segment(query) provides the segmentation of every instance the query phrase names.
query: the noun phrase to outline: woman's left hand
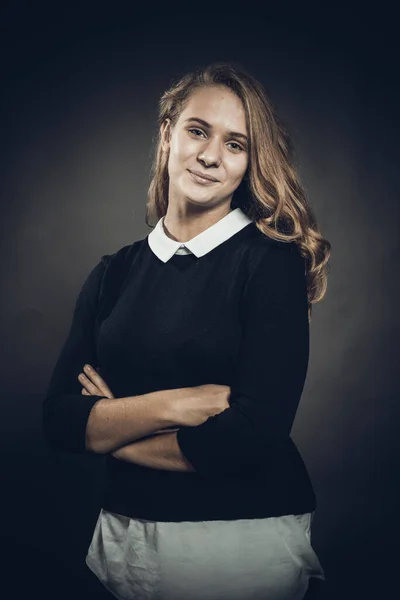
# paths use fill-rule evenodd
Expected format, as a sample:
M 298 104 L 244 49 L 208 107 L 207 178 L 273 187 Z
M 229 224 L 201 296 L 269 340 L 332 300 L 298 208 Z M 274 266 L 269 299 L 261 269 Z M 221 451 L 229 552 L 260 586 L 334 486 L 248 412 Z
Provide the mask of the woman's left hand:
M 81 393 L 84 395 L 99 395 L 104 396 L 110 399 L 114 399 L 115 398 L 112 392 L 105 381 L 91 365 L 84 365 L 83 370 L 78 376 L 80 383 L 84 386 Z
M 115 398 L 110 389 L 105 381 L 91 365 L 85 365 L 84 372 L 79 374 L 78 379 L 84 387 L 82 389 L 82 395 L 98 395 L 105 396 L 110 399 L 114 399 Z M 125 447 L 117 449 L 111 453 L 114 457 L 124 461 L 126 452 L 129 454 L 129 448 Z M 178 431 L 179 428 L 167 428 L 162 430 L 158 430 L 146 437 L 151 437 L 158 434 L 167 433 Z

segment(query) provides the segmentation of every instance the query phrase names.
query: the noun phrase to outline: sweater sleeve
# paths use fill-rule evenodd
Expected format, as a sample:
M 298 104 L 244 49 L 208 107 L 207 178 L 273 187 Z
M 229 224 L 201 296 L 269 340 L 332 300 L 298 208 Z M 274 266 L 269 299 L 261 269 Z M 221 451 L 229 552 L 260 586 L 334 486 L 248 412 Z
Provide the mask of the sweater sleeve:
M 236 371 L 232 382 L 228 408 L 196 427 L 183 426 L 178 430 L 177 438 L 181 451 L 200 475 L 245 474 L 262 469 L 269 460 L 273 460 L 278 446 L 289 442 L 290 434 L 305 382 L 309 357 L 309 333 L 307 291 L 304 260 L 294 243 L 277 242 L 269 244 L 262 253 L 245 286 L 239 308 L 242 327 L 242 337 Z
M 85 280 L 76 300 L 72 321 L 70 328 L 53 371 L 43 404 L 42 415 L 42 421 L 43 433 L 46 441 L 53 449 L 76 453 L 81 453 L 85 452 L 86 427 L 90 412 L 96 402 L 105 396 L 96 395 L 86 396 L 81 393 L 82 385 L 77 378 L 86 363 L 96 366 L 96 354 L 94 338 L 94 327 L 98 306 L 99 293 L 103 276 L 110 257 L 109 255 L 104 255 L 98 264 L 94 267 Z

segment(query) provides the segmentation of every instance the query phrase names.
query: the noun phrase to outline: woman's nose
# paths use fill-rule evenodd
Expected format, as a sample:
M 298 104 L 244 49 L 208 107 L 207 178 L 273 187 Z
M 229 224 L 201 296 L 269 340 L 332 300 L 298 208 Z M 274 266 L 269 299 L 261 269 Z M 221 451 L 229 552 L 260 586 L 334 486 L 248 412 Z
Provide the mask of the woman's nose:
M 211 141 L 206 144 L 202 149 L 199 153 L 199 160 L 207 164 L 207 165 L 214 164 L 219 164 L 221 159 L 221 152 L 219 144 L 217 140 Z

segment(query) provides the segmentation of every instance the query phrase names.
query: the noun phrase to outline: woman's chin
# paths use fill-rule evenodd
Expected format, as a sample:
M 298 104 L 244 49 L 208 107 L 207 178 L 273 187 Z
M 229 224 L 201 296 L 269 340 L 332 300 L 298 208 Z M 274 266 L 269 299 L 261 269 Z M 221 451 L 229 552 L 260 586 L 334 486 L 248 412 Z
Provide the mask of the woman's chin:
M 208 191 L 200 189 L 201 190 L 195 189 L 196 190 L 186 188 L 182 190 L 182 196 L 186 201 L 191 203 L 200 205 L 209 204 L 213 204 L 215 200 L 215 196 Z

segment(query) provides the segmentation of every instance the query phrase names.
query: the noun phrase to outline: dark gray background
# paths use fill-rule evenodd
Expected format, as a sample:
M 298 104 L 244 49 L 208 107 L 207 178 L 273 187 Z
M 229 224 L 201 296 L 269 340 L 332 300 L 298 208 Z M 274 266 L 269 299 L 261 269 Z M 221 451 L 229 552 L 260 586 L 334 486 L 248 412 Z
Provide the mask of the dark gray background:
M 13 599 L 38 594 L 42 598 L 102 598 L 102 590 L 89 578 L 84 560 L 99 509 L 102 463 L 97 457 L 54 457 L 46 450 L 41 431 L 41 405 L 49 377 L 68 330 L 76 297 L 85 277 L 102 256 L 149 234 L 144 218 L 153 137 L 156 132 L 157 102 L 164 89 L 187 70 L 219 60 L 237 61 L 264 84 L 295 142 L 300 173 L 323 233 L 333 245 L 326 299 L 315 306 L 311 329 L 311 355 L 307 381 L 292 433 L 310 472 L 318 502 L 313 531 L 313 544 L 328 578 L 318 592 L 318 598 L 385 598 L 395 574 L 395 556 L 399 557 L 397 523 L 399 477 L 397 433 L 398 409 L 397 379 L 399 238 L 398 171 L 398 50 L 393 15 L 359 14 L 347 7 L 347 12 L 318 15 L 251 11 L 249 5 L 236 11 L 195 4 L 126 12 L 111 3 L 107 9 L 16 5 L 2 16 L 2 63 L 1 260 L 0 367 L 2 394 L 1 424 L 3 500 L 2 542 L 7 558 L 1 585 L 10 587 Z

